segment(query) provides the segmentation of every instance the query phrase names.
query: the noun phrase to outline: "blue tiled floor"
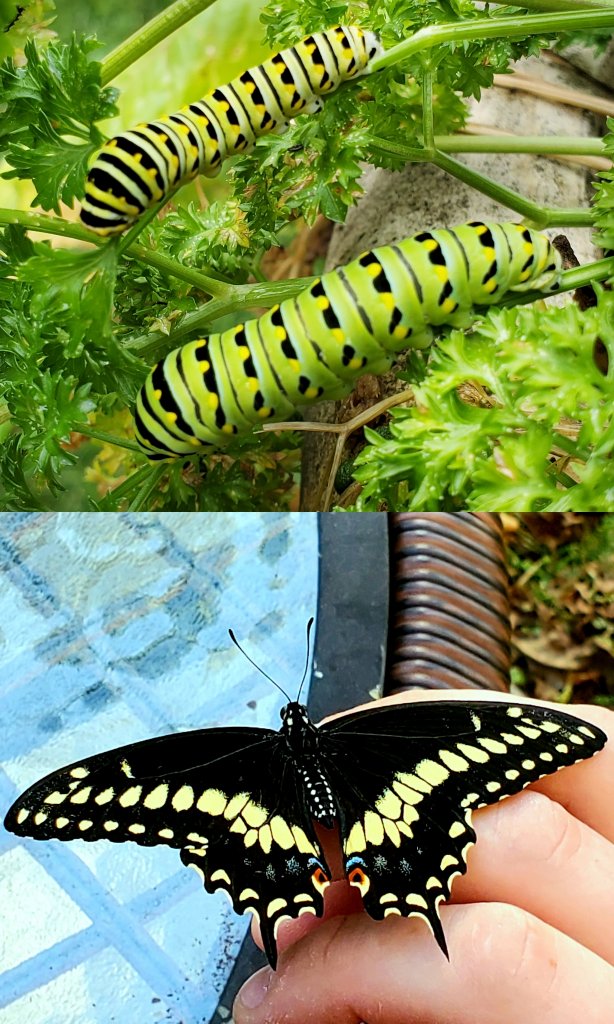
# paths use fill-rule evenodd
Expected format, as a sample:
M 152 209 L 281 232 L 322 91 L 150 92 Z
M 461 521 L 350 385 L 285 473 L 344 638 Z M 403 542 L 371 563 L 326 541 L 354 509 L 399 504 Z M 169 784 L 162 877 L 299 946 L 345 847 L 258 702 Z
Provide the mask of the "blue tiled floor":
M 224 724 L 276 725 L 283 698 L 231 645 L 226 630 L 231 626 L 257 662 L 293 694 L 303 671 L 306 618 L 315 612 L 317 577 L 316 516 L 302 514 L 15 514 L 0 516 L 0 819 L 20 791 L 48 772 L 96 751 L 171 731 Z M 194 873 L 182 868 L 176 851 L 165 848 L 144 849 L 133 844 L 22 841 L 0 829 L 0 1023 L 41 1024 L 191 1024 L 209 1021 L 246 927 L 221 894 L 206 895 Z

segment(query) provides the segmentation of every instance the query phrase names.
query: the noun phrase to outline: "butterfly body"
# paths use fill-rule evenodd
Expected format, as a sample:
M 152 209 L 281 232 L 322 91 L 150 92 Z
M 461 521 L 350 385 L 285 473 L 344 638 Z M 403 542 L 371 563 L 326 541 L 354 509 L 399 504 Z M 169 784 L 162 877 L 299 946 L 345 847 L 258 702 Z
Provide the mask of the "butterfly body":
M 338 823 L 346 879 L 361 892 L 366 913 L 378 920 L 392 914 L 424 918 L 445 953 L 446 944 L 439 916 L 439 903 L 449 898 L 454 877 L 466 871 L 467 855 L 476 838 L 471 821 L 474 810 L 514 794 L 535 780 L 595 754 L 607 740 L 600 728 L 557 710 L 501 701 L 437 701 L 381 706 L 349 714 L 316 727 L 304 706 L 291 700 L 281 711 L 281 729 L 217 728 L 169 735 L 120 747 L 67 766 L 34 784 L 17 800 L 6 816 L 5 826 L 14 833 L 39 839 L 108 839 L 149 845 L 164 844 L 179 849 L 182 862 L 196 869 L 208 892 L 225 890 L 237 912 L 250 911 L 259 919 L 265 952 L 275 967 L 279 923 L 306 914 L 323 916 L 323 895 L 332 878 L 313 823 L 329 828 Z

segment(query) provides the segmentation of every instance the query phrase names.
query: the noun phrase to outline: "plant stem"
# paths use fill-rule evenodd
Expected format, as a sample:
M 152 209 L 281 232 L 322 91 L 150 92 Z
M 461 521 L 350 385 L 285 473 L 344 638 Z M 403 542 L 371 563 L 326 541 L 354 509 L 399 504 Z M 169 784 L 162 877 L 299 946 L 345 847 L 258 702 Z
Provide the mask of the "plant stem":
M 434 136 L 434 144 L 436 148 L 448 153 L 459 152 L 500 153 L 547 153 L 586 156 L 603 156 L 606 152 L 603 139 L 581 139 L 577 137 L 545 136 L 452 135 L 450 136 Z
M 106 85 L 154 46 L 211 5 L 215 0 L 176 0 L 169 7 L 153 18 L 142 27 L 121 43 L 102 60 L 101 81 L 102 85 Z
M 518 213 L 538 227 L 545 226 L 545 214 L 543 208 L 511 189 L 470 168 L 440 151 L 436 151 L 433 155 L 433 163 L 450 174 L 457 179 L 472 187 L 512 210 Z
M 83 435 L 117 447 L 120 447 L 142 454 L 142 450 L 137 443 L 126 438 L 118 437 L 95 429 L 87 425 L 80 425 L 78 424 L 74 426 L 73 430 Z
M 557 33 L 581 29 L 592 30 L 614 26 L 614 6 L 607 9 L 596 9 L 591 7 L 583 11 L 578 11 L 504 18 L 476 19 L 448 24 L 433 25 L 419 30 L 411 36 L 388 50 L 374 61 L 371 66 L 372 72 L 393 65 L 406 58 L 447 42 L 459 43 L 492 38 L 513 38 L 518 36 Z
M 132 243 L 124 254 L 132 257 L 195 286 L 206 294 L 227 299 L 234 294 L 234 287 L 186 266 L 158 252 L 138 243 Z M 98 245 L 113 244 L 77 224 L 54 217 L 23 211 L 0 208 L 0 224 L 17 224 L 23 226 L 26 230 L 61 236 Z
M 144 479 L 143 483 L 135 497 L 128 507 L 128 511 L 140 511 L 147 506 L 148 500 L 157 488 L 161 477 L 167 472 L 168 468 L 167 464 L 161 463 L 154 467 L 148 466 L 149 476 Z

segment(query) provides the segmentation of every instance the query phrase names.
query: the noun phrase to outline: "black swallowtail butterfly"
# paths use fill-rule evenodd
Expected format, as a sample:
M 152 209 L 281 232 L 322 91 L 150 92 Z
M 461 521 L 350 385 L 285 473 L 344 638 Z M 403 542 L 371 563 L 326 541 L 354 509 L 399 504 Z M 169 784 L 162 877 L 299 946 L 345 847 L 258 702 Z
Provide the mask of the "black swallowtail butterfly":
M 151 460 L 160 460 L 225 447 L 235 435 L 247 433 L 264 420 L 287 420 L 295 407 L 321 398 L 336 399 L 348 393 L 355 378 L 365 373 L 381 374 L 390 368 L 395 354 L 409 347 L 424 348 L 432 341 L 432 325 L 468 326 L 472 306 L 499 302 L 506 292 L 539 289 L 554 292 L 560 285 L 561 257 L 544 234 L 514 223 L 490 224 L 475 222 L 454 228 L 424 232 L 402 242 L 366 252 L 350 264 L 325 274 L 299 295 L 271 308 L 261 317 L 174 350 L 154 367 L 138 395 L 135 415 L 136 439 Z
M 343 82 L 368 72 L 368 63 L 383 50 L 375 33 L 353 26 L 340 26 L 310 36 L 271 57 L 261 65 L 248 69 L 230 83 L 218 87 L 198 101 L 153 122 L 140 124 L 108 141 L 97 155 L 87 177 L 80 218 L 82 223 L 100 235 L 109 235 L 123 231 L 147 209 L 179 186 L 202 174 L 211 177 L 216 175 L 227 157 L 248 151 L 258 137 L 283 128 L 297 114 L 318 112 L 322 106 L 322 97 L 334 91 Z
M 183 863 L 196 869 L 208 891 L 226 890 L 237 913 L 249 910 L 259 919 L 266 955 L 274 968 L 277 960 L 276 934 L 281 921 L 305 914 L 323 915 L 323 894 L 332 879 L 312 822 L 340 828 L 346 877 L 361 892 L 366 912 L 375 920 L 391 915 L 423 917 L 447 956 L 438 905 L 450 896 L 453 879 L 466 871 L 467 852 L 477 839 L 471 821 L 473 810 L 513 795 L 535 780 L 593 755 L 603 747 L 607 737 L 598 727 L 559 711 L 509 701 L 437 701 L 384 706 L 358 711 L 316 727 L 302 704 L 292 700 L 281 710 L 282 729 L 214 728 L 166 736 L 124 746 L 72 764 L 30 787 L 8 812 L 4 827 L 19 835 L 37 838 L 131 841 L 144 845 L 165 844 L 179 849 Z

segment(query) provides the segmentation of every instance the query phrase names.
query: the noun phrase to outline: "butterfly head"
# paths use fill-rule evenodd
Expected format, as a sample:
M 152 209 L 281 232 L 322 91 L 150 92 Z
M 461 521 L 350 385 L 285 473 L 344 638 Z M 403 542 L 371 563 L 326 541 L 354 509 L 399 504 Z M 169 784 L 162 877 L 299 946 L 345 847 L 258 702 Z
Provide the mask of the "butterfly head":
M 291 751 L 297 754 L 302 754 L 316 748 L 317 730 L 311 721 L 306 707 L 296 701 L 290 701 L 281 709 L 280 714 L 282 721 L 282 727 L 281 731 Z

